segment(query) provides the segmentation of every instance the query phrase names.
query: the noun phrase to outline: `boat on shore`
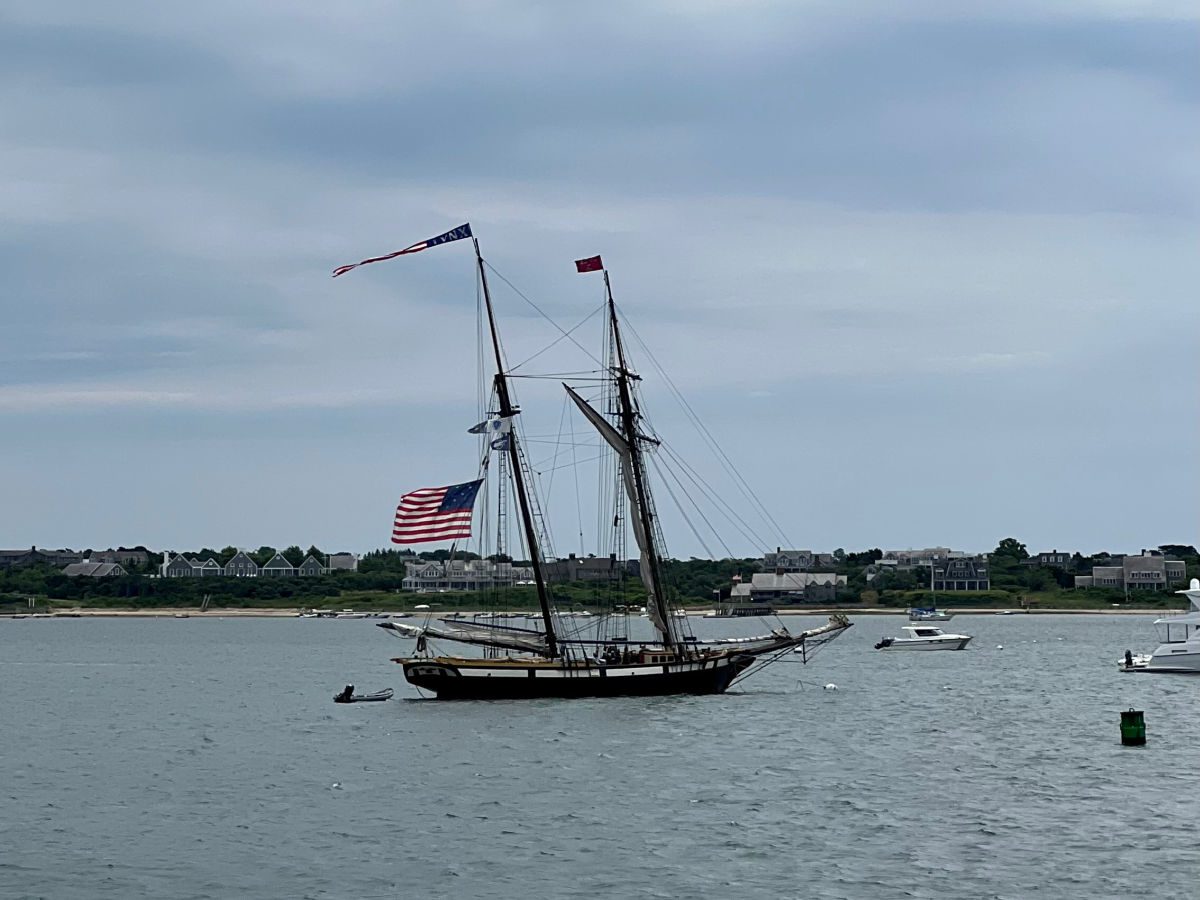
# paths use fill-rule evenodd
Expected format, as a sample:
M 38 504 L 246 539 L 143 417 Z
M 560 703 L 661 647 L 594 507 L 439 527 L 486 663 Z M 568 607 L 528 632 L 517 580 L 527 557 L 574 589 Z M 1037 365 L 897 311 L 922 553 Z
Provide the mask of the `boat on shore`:
M 771 607 L 767 606 L 734 606 L 730 607 L 723 607 L 703 613 L 703 618 L 707 619 L 718 618 L 742 618 L 769 617 L 777 615 L 776 611 Z
M 907 634 L 903 637 L 885 637 L 874 646 L 876 650 L 901 651 L 963 650 L 970 642 L 973 637 L 960 634 L 947 634 L 938 627 L 930 625 L 906 625 L 901 627 Z
M 1134 654 L 1128 649 L 1118 663 L 1119 671 L 1179 674 L 1200 674 L 1200 579 L 1192 579 L 1189 588 L 1175 593 L 1188 597 L 1191 604 L 1191 610 L 1182 614 L 1158 618 L 1153 624 L 1160 640 L 1159 646 L 1150 654 Z
M 469 525 L 465 535 L 448 524 L 441 536 L 429 537 L 419 528 L 393 530 L 393 542 L 402 543 L 467 536 L 475 495 L 490 471 L 511 483 L 525 552 L 530 561 L 541 617 L 534 627 L 441 618 L 416 626 L 391 621 L 375 623 L 399 637 L 416 637 L 415 653 L 394 659 L 412 685 L 431 692 L 440 700 L 610 697 L 722 693 L 752 670 L 778 660 L 798 647 L 808 657 L 851 626 L 845 615 L 835 614 L 823 626 L 794 634 L 781 625 L 770 633 L 734 642 L 697 640 L 691 633 L 686 612 L 677 609 L 666 578 L 660 528 L 643 454 L 647 446 L 660 446 L 640 408 L 640 378 L 630 366 L 608 275 L 598 257 L 577 262 L 578 271 L 604 271 L 606 359 L 601 378 L 587 377 L 587 392 L 599 391 L 603 402 L 597 407 L 569 385 L 562 384 L 570 400 L 615 456 L 617 481 L 614 529 L 631 530 L 640 555 L 637 575 L 646 590 L 646 613 L 657 637 L 635 647 L 615 629 L 603 638 L 583 636 L 577 624 L 563 618 L 547 576 L 541 547 L 544 528 L 532 470 L 522 448 L 524 441 L 517 419 L 521 411 L 514 401 L 483 257 L 468 224 L 413 247 L 422 248 L 467 238 L 472 240 L 479 291 L 495 363 L 487 420 L 469 431 L 488 436 L 477 482 L 419 491 L 404 497 L 454 496 L 451 514 L 464 517 Z M 443 640 L 481 647 L 484 656 L 434 654 L 429 644 Z M 437 509 L 430 509 L 421 526 L 436 518 Z M 425 510 L 416 499 L 410 508 Z M 336 269 L 336 276 L 355 266 Z

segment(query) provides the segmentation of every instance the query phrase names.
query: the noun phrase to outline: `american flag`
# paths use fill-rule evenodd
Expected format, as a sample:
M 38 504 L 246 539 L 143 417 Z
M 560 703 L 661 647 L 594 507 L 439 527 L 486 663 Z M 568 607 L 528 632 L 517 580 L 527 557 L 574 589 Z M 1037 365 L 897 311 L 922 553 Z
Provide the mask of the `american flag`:
M 392 543 L 402 544 L 446 540 L 470 537 L 473 505 L 482 480 L 448 486 L 422 489 L 403 495 L 397 508 L 394 522 Z
M 467 223 L 445 233 L 383 256 L 363 260 L 357 263 L 340 266 L 333 271 L 332 276 L 337 277 L 350 271 L 362 265 L 389 260 L 404 255 L 417 252 L 444 243 L 472 237 L 471 225 Z

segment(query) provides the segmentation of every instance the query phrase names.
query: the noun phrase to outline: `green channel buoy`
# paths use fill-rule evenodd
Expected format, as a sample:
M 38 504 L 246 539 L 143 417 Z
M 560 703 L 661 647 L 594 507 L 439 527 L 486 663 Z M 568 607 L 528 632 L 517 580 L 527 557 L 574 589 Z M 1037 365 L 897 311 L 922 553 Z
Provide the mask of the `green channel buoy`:
M 1121 712 L 1121 739 L 1123 745 L 1144 745 L 1146 741 L 1146 734 L 1143 711 L 1132 709 Z

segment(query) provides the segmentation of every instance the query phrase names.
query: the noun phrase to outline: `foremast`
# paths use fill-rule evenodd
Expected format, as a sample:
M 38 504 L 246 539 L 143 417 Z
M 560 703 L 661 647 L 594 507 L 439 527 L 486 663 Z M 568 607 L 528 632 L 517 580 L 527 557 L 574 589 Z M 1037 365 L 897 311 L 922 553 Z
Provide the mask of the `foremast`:
M 536 527 L 520 457 L 516 429 L 511 426 L 508 432 L 507 450 L 527 547 L 529 551 L 545 630 L 546 654 L 550 659 L 560 656 L 554 625 L 553 613 L 542 566 Z M 494 381 L 499 407 L 499 417 L 510 420 L 520 411 L 512 405 L 494 311 L 484 265 L 477 239 L 472 237 L 496 362 Z

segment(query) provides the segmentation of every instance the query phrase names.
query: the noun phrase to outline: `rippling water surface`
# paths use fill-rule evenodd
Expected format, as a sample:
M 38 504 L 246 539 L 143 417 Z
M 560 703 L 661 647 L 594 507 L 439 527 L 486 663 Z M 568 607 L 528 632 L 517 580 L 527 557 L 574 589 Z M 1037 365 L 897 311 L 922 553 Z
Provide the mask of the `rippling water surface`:
M 31 619 L 0 621 L 0 826 L 0 897 L 93 898 L 863 898 L 1194 897 L 1200 865 L 1200 678 L 1120 674 L 1113 663 L 1125 648 L 1153 649 L 1149 616 L 957 616 L 946 629 L 975 635 L 973 648 L 961 653 L 878 653 L 871 645 L 903 623 L 898 617 L 865 617 L 807 667 L 782 662 L 721 697 L 472 703 L 422 702 L 389 659 L 406 648 L 364 620 L 236 619 Z M 386 704 L 333 705 L 331 695 L 349 681 L 366 691 L 392 685 L 398 698 Z M 1118 712 L 1132 706 L 1146 711 L 1147 747 L 1121 747 Z M 754 626 L 719 619 L 696 625 L 701 634 Z

